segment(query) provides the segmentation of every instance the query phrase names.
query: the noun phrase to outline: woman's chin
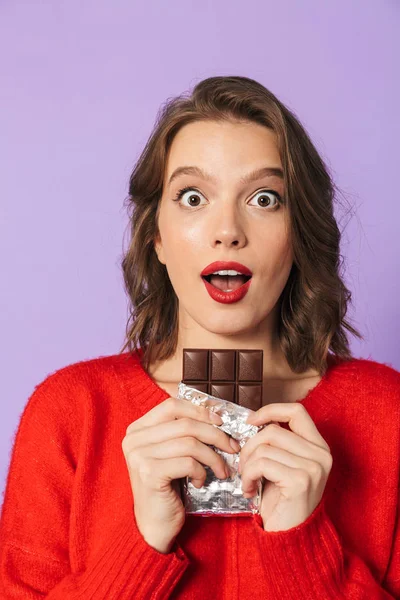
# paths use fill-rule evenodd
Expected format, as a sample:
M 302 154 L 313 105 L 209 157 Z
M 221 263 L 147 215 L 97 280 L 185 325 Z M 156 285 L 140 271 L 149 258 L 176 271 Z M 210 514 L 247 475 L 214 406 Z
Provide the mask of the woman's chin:
M 245 322 L 238 319 L 226 318 L 228 319 L 220 319 L 216 322 L 212 322 L 212 323 L 207 320 L 200 324 L 202 328 L 215 335 L 227 336 L 231 337 L 236 336 L 247 335 L 254 331 L 258 329 L 253 323 Z

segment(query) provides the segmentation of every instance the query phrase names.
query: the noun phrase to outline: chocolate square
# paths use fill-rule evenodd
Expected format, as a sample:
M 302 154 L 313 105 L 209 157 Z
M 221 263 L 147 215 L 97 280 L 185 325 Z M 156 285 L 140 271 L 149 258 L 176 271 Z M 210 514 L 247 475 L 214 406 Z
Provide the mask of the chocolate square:
M 191 349 L 189 350 L 184 350 L 183 357 L 183 369 L 184 377 L 190 380 L 197 381 L 195 380 L 204 381 L 208 381 L 208 353 L 201 349 Z
M 257 410 L 262 407 L 263 389 L 262 379 L 263 375 L 263 350 L 251 350 L 203 349 L 189 348 L 183 350 L 183 373 L 182 382 L 189 386 L 203 392 L 229 401 L 253 410 Z

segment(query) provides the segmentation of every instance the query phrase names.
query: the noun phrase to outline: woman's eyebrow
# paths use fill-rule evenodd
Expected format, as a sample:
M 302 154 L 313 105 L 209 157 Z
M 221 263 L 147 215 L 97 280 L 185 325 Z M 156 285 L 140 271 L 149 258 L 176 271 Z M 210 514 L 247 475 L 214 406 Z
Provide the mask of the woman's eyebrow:
M 283 172 L 281 168 L 273 167 L 263 167 L 254 170 L 240 178 L 240 183 L 245 184 L 266 177 L 276 177 L 283 180 Z M 215 183 L 217 182 L 217 178 L 207 173 L 199 167 L 193 166 L 180 166 L 172 174 L 167 185 L 171 185 L 172 181 L 183 175 L 194 175 Z

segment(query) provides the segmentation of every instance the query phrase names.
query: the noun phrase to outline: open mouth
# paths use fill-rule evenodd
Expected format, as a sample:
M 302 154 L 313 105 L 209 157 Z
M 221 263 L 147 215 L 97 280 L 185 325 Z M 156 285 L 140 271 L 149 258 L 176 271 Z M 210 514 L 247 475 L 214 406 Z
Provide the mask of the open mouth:
M 218 275 L 210 274 L 212 275 L 202 276 L 203 280 L 204 279 L 214 287 L 221 291 L 226 292 L 234 291 L 238 289 L 247 282 L 251 279 L 251 276 L 241 275 Z

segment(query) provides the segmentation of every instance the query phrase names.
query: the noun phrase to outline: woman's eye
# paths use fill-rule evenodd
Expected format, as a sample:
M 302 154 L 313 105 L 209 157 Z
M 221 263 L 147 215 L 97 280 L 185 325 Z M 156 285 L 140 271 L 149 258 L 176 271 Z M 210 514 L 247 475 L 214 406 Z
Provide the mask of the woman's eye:
M 268 207 L 272 205 L 273 209 L 282 202 L 280 195 L 276 192 L 271 190 L 264 190 L 257 193 L 252 199 L 256 199 L 258 206 L 264 207 Z M 272 201 L 275 200 L 275 203 Z
M 187 200 L 188 204 L 183 206 L 196 207 L 200 205 L 200 197 L 202 197 L 202 194 L 194 189 L 189 187 L 187 187 L 178 191 L 177 195 L 174 199 L 174 201 Z M 186 193 L 191 191 L 191 194 Z

